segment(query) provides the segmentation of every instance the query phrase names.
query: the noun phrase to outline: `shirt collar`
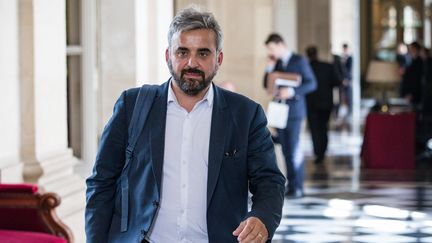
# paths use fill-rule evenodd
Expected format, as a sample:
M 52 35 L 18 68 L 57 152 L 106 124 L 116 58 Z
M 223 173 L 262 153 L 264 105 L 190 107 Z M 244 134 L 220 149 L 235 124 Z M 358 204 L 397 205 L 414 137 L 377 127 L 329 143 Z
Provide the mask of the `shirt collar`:
M 207 101 L 207 104 L 210 108 L 213 104 L 214 98 L 214 92 L 213 83 L 211 83 L 210 86 L 202 100 L 201 100 L 196 104 L 201 103 Z M 177 104 L 178 104 L 178 100 L 177 99 L 172 88 L 172 85 L 173 79 L 171 79 L 168 90 L 167 104 L 171 103 L 169 102 L 174 102 Z

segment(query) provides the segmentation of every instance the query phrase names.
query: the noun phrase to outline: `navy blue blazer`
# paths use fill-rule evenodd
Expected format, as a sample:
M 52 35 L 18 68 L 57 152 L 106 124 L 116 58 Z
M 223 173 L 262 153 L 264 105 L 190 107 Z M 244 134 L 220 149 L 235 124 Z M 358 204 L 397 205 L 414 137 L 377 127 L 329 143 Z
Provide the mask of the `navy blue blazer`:
M 277 167 L 274 149 L 270 134 L 266 126 L 267 122 L 261 106 L 245 97 L 214 86 L 215 92 L 211 128 L 208 170 L 207 195 L 207 209 L 207 222 L 209 242 L 238 242 L 232 233 L 246 217 L 257 216 L 265 225 L 271 238 L 281 219 L 285 179 Z M 140 242 L 148 233 L 159 207 L 161 180 L 163 164 L 167 96 L 169 81 L 159 87 L 147 121 L 138 140 L 128 176 L 129 180 L 129 200 L 127 220 L 128 228 L 122 233 L 120 227 L 122 197 L 120 190 L 119 179 L 124 163 L 129 124 L 138 90 L 137 88 L 124 91 L 115 105 L 113 114 L 102 135 L 99 150 L 92 174 L 87 180 L 86 230 L 87 242 Z M 248 212 L 248 188 L 252 194 L 252 208 Z M 229 153 L 235 149 L 238 153 Z
M 313 91 L 317 88 L 317 82 L 314 74 L 309 64 L 304 57 L 293 53 L 289 60 L 287 65 L 283 66 L 279 60 L 273 71 L 287 72 L 300 74 L 302 78 L 302 82 L 300 86 L 294 88 L 295 96 L 291 99 L 285 100 L 285 103 L 289 105 L 289 112 L 288 119 L 303 119 L 306 115 L 306 110 L 305 95 Z M 267 73 L 264 78 L 264 87 L 267 88 Z

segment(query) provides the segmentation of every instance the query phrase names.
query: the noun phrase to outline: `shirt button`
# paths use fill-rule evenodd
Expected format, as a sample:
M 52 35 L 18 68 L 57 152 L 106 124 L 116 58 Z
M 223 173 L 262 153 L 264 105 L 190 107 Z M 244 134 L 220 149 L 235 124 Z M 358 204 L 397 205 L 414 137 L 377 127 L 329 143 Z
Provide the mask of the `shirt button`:
M 184 188 L 187 186 L 184 184 L 181 186 Z

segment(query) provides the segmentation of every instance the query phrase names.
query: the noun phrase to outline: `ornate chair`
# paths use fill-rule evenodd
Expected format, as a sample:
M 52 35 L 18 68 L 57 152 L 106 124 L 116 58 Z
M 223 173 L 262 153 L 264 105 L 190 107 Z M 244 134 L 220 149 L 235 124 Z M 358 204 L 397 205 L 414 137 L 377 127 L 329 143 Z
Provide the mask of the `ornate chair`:
M 27 184 L 0 184 L 0 242 L 16 243 L 20 242 L 39 243 L 73 243 L 73 236 L 70 229 L 60 221 L 55 212 L 55 208 L 60 204 L 60 199 L 58 195 L 54 193 L 47 193 L 39 192 L 37 185 Z

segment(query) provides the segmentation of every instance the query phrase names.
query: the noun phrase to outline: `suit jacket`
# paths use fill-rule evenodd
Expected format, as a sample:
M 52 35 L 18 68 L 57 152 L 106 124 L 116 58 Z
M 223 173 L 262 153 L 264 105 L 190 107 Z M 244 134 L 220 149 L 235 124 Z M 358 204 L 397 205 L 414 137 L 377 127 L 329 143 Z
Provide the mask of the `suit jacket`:
M 209 242 L 238 242 L 232 233 L 243 219 L 255 215 L 264 223 L 271 238 L 280 221 L 282 210 L 285 179 L 277 167 L 273 145 L 270 134 L 266 126 L 266 120 L 263 110 L 259 105 L 245 97 L 214 86 L 215 95 L 212 114 L 207 187 L 207 222 Z M 157 212 L 159 205 L 163 163 L 166 113 L 169 81 L 159 87 L 147 121 L 138 140 L 128 176 L 129 186 L 129 211 L 127 216 L 128 228 L 124 233 L 120 231 L 121 207 L 122 199 L 118 182 L 124 164 L 128 125 L 130 121 L 138 89 L 131 89 L 124 92 L 116 103 L 113 114 L 102 135 L 99 150 L 92 174 L 87 180 L 86 233 L 88 242 L 139 242 L 148 234 Z M 248 213 L 248 188 L 252 194 L 252 209 Z M 230 151 L 238 151 L 233 155 Z
M 332 54 L 333 60 L 333 65 L 336 71 L 337 76 L 338 74 L 338 79 L 341 80 L 343 80 L 346 76 L 346 70 L 344 64 L 342 62 L 342 58 L 338 55 Z
M 340 85 L 341 81 L 340 77 L 338 76 L 334 65 L 325 62 L 317 61 L 311 61 L 310 64 L 313 71 L 317 80 L 317 89 L 306 96 L 307 106 L 308 110 L 331 110 L 333 106 L 333 88 Z
M 274 71 L 280 71 L 284 72 L 297 73 L 302 76 L 302 82 L 300 86 L 294 88 L 295 94 L 293 98 L 283 101 L 289 105 L 289 112 L 288 119 L 302 119 L 306 116 L 306 112 L 305 95 L 315 90 L 317 85 L 315 77 L 308 62 L 301 56 L 293 53 L 289 60 L 287 65 L 283 66 L 281 61 L 279 60 L 276 65 Z M 267 88 L 267 73 L 264 78 L 264 87 Z
M 353 80 L 352 79 L 352 57 L 351 55 L 347 57 L 346 58 L 344 62 L 343 62 L 345 70 L 345 71 L 344 75 L 345 74 L 344 78 L 349 81 Z
M 419 104 L 422 98 L 422 84 L 423 72 L 424 66 L 423 61 L 420 57 L 416 57 L 418 58 L 412 60 L 412 62 L 406 69 L 404 73 L 402 78 L 400 94 L 403 97 L 407 95 L 412 95 L 411 103 L 415 105 Z
M 425 74 L 424 85 L 422 97 L 422 109 L 423 115 L 430 116 L 428 117 L 432 116 L 432 58 L 428 58 L 425 62 L 424 72 Z

